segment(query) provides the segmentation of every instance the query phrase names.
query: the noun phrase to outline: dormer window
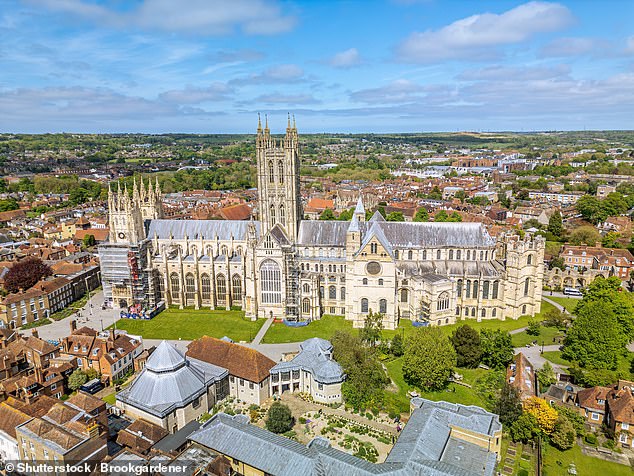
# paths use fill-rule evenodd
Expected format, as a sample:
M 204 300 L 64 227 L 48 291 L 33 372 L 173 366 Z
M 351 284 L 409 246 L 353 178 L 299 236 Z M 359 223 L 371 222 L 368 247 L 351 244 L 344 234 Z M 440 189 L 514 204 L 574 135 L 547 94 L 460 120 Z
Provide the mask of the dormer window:
M 79 349 L 79 346 L 77 345 L 76 344 L 73 348 L 73 349 L 76 353 Z
M 99 350 L 100 349 L 94 349 L 93 351 L 93 355 L 97 356 L 96 355 L 98 354 Z

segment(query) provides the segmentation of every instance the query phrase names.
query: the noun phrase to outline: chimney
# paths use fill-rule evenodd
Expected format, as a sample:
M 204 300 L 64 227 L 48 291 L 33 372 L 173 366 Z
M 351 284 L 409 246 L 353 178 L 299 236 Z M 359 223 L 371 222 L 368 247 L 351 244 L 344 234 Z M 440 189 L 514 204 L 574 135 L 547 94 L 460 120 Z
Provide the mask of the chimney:
M 39 334 L 37 329 L 36 328 L 32 328 L 31 333 L 34 338 L 39 338 Z
M 115 337 L 115 331 L 114 329 L 110 329 L 109 332 L 109 337 L 114 343 Z
M 74 319 L 70 321 L 70 328 L 71 334 L 75 332 L 77 329 L 77 323 Z
M 36 366 L 34 370 L 36 380 L 38 383 L 42 383 L 44 379 L 43 378 L 42 370 L 41 367 L 37 366 Z

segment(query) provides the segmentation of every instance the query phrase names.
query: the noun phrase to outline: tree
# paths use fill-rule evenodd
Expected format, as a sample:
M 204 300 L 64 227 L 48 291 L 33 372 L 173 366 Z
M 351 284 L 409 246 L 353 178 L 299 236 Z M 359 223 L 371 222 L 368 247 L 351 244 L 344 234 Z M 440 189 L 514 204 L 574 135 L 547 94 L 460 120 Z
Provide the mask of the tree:
M 589 226 L 583 226 L 575 229 L 570 235 L 569 242 L 574 245 L 580 245 L 584 244 L 592 246 L 596 246 L 596 243 L 601 242 L 601 237 L 597 230 L 593 227 Z
M 607 248 L 622 248 L 623 246 L 619 241 L 621 234 L 617 232 L 610 231 L 603 237 L 602 241 L 602 245 Z
M 551 258 L 551 260 L 549 266 L 550 269 L 558 268 L 562 270 L 565 270 L 565 262 L 563 258 L 558 256 Z
M 76 391 L 85 383 L 89 380 L 87 376 L 81 369 L 76 369 L 68 378 L 68 385 L 71 390 Z
M 284 433 L 292 429 L 294 421 L 290 407 L 279 402 L 274 402 L 268 410 L 265 426 L 267 430 L 277 434 Z
M 10 293 L 18 292 L 20 289 L 25 290 L 29 289 L 44 277 L 50 276 L 52 272 L 51 268 L 47 265 L 39 258 L 28 258 L 19 261 L 10 268 L 5 277 L 5 288 Z
M 371 309 L 364 321 L 364 327 L 360 329 L 359 334 L 362 341 L 374 347 L 377 341 L 381 339 L 383 324 L 383 314 L 379 313 L 374 313 Z
M 614 370 L 617 366 L 619 357 L 624 352 L 628 339 L 621 329 L 609 303 L 597 301 L 577 306 L 577 317 L 573 322 L 564 341 L 564 346 L 562 352 L 562 357 L 568 360 L 578 362 L 582 368 Z
M 332 209 L 328 208 L 327 208 L 321 213 L 320 218 L 320 220 L 335 220 L 336 218 Z
M 572 424 L 567 418 L 562 415 L 560 415 L 555 424 L 554 429 L 550 437 L 551 444 L 561 450 L 566 450 L 572 448 L 574 445 L 576 436 L 576 432 Z
M 451 375 L 456 364 L 456 353 L 449 339 L 439 327 L 419 328 L 407 337 L 405 343 L 405 351 L 403 359 L 403 376 L 406 382 L 424 390 L 433 390 L 445 387 Z
M 522 405 L 518 390 L 507 382 L 505 382 L 495 402 L 493 411 L 500 416 L 500 421 L 503 425 L 507 426 L 519 418 L 522 413 Z
M 537 370 L 537 376 L 540 387 L 543 391 L 553 384 L 557 381 L 555 373 L 550 363 L 546 361 L 541 369 Z
M 565 313 L 558 309 L 553 308 L 549 310 L 544 314 L 544 318 L 543 325 L 550 327 L 565 328 L 567 324 L 570 320 L 570 315 Z
M 364 346 L 360 338 L 344 331 L 336 331 L 331 340 L 333 347 L 333 357 L 342 367 L 347 376 L 346 380 L 342 385 L 342 395 L 346 403 L 356 409 L 360 409 L 373 406 L 377 407 L 381 405 L 384 395 L 384 389 L 390 382 L 382 366 L 376 357 L 376 349 Z
M 554 235 L 555 237 L 560 238 L 563 232 L 563 222 L 561 214 L 559 211 L 555 211 L 549 219 L 548 227 L 548 231 Z
M 426 208 L 424 207 L 420 207 L 416 212 L 413 218 L 414 223 L 415 222 L 425 222 L 429 221 L 429 214 Z
M 395 211 L 390 213 L 389 213 L 386 218 L 387 221 L 394 222 L 401 222 L 405 221 L 403 213 L 399 211 Z
M 560 417 L 565 417 L 571 424 L 577 436 L 582 436 L 585 430 L 584 428 L 585 424 L 585 418 L 579 413 L 574 409 L 563 406 L 557 406 L 557 411 Z
M 551 434 L 553 431 L 558 418 L 557 410 L 550 406 L 546 400 L 538 397 L 532 396 L 525 400 L 523 404 L 523 409 L 525 413 L 528 413 L 534 416 L 540 429 L 547 434 Z
M 575 207 L 580 214 L 581 214 L 583 218 L 592 223 L 597 223 L 598 221 L 596 217 L 598 216 L 600 209 L 600 204 L 599 200 L 595 197 L 590 195 L 582 195 L 576 203 Z
M 390 345 L 390 351 L 394 356 L 399 357 L 404 354 L 404 344 L 403 337 L 397 333 L 392 339 Z
M 528 322 L 527 329 L 526 331 L 528 335 L 537 336 L 539 336 L 541 332 L 541 324 L 538 322 L 534 320 L 529 320 Z
M 4 199 L 0 200 L 0 212 L 10 211 L 19 209 L 19 206 L 18 201 L 12 198 L 8 198 L 10 199 Z
M 457 355 L 457 366 L 473 368 L 477 366 L 480 362 L 482 354 L 482 351 L 480 335 L 477 330 L 466 324 L 464 324 L 456 329 L 452 334 L 451 341 Z
M 85 247 L 90 247 L 95 246 L 96 242 L 94 235 L 90 234 L 86 234 L 83 239 L 83 243 Z
M 339 215 L 337 219 L 340 221 L 349 221 L 352 219 L 353 213 L 353 209 L 349 209 L 347 210 L 343 210 Z
M 511 337 L 509 333 L 498 329 L 494 330 L 486 329 L 482 329 L 480 333 L 482 349 L 482 362 L 489 367 L 503 370 L 514 357 L 514 349 Z
M 448 213 L 444 210 L 440 210 L 434 214 L 434 221 L 437 222 L 447 222 L 449 218 Z
M 449 222 L 462 222 L 462 217 L 458 212 L 454 211 L 455 212 L 452 212 L 448 219 Z
M 510 432 L 511 438 L 515 443 L 520 441 L 525 443 L 534 439 L 540 432 L 540 430 L 535 417 L 531 414 L 527 413 L 522 413 L 517 419 L 510 424 Z

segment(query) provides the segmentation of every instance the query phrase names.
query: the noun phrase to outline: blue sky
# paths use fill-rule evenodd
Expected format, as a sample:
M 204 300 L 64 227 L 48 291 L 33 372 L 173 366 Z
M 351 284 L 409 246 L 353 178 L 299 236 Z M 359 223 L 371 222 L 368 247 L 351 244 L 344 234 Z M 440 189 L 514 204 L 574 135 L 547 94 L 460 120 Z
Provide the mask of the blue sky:
M 380 132 L 609 129 L 632 129 L 634 119 L 634 1 L 576 0 L 557 2 L 425 0 L 347 1 L 183 0 L 94 1 L 86 0 L 0 0 L 0 132 L 185 132 L 212 133 L 254 132 L 257 112 L 268 113 L 273 131 L 284 129 L 287 110 L 295 114 L 300 132 Z

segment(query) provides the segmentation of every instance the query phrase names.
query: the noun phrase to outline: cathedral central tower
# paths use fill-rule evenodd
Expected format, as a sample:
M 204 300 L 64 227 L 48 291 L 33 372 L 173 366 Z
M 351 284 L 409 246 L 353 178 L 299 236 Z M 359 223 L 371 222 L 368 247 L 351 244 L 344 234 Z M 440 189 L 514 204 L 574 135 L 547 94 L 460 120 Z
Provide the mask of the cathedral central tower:
M 276 139 L 271 137 L 267 118 L 263 130 L 259 118 L 256 141 L 256 150 L 258 185 L 259 201 L 259 215 L 263 236 L 277 224 L 283 228 L 292 243 L 296 241 L 300 221 L 303 215 L 302 210 L 300 192 L 299 159 L 299 141 L 294 119 L 292 126 L 289 114 L 286 133 L 283 139 Z

